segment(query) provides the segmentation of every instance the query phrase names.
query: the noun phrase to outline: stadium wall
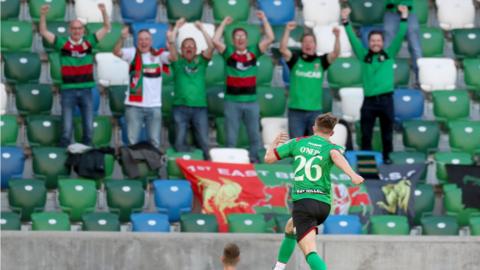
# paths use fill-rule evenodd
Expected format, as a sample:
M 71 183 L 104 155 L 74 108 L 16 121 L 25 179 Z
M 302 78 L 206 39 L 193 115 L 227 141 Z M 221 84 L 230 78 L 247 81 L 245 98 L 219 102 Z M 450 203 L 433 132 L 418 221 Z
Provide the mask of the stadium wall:
M 276 258 L 276 254 L 282 238 L 281 234 L 232 234 L 150 233 L 66 232 L 13 232 L 1 231 L 1 270 L 70 270 L 89 269 L 102 270 L 161 269 L 170 270 L 197 269 L 201 270 L 222 269 L 219 259 L 225 244 L 229 242 L 236 242 L 241 248 L 241 262 L 238 269 L 271 269 Z M 326 260 L 329 269 L 338 270 L 471 270 L 480 267 L 480 237 L 386 236 L 330 236 L 322 235 L 318 237 L 319 252 Z M 289 263 L 288 269 L 308 269 L 298 248 Z

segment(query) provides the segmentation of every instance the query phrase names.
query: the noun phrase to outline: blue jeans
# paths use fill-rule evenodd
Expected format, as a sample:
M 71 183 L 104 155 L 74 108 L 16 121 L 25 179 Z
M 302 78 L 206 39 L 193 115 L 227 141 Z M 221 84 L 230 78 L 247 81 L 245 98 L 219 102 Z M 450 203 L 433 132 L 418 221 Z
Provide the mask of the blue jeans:
M 194 136 L 197 144 L 200 149 L 202 149 L 205 159 L 209 159 L 209 150 L 208 127 L 208 113 L 206 107 L 174 106 L 172 111 L 175 128 L 175 141 L 174 145 L 177 152 L 190 152 L 190 149 L 186 141 L 188 128 L 191 126 L 193 129 Z
M 226 141 L 226 147 L 236 147 L 241 121 L 245 124 L 247 131 L 249 142 L 249 158 L 252 163 L 259 163 L 258 153 L 261 144 L 260 133 L 260 110 L 258 102 L 239 102 L 225 101 L 224 106 Z
M 91 145 L 93 134 L 93 107 L 92 88 L 81 88 L 79 89 L 65 89 L 60 91 L 61 97 L 62 125 L 62 134 L 60 142 L 60 146 L 64 147 L 68 146 L 71 142 L 73 127 L 73 114 L 75 107 L 79 107 L 82 120 L 82 128 L 83 134 L 82 143 L 86 145 Z
M 145 125 L 147 133 L 147 138 L 150 143 L 157 148 L 160 148 L 161 140 L 161 134 L 162 118 L 161 107 L 145 107 L 129 106 L 127 105 L 125 109 L 125 116 L 127 127 L 128 139 L 130 146 L 139 142 L 140 135 L 143 125 Z
M 412 58 L 413 68 L 415 75 L 416 83 L 418 83 L 418 70 L 417 59 L 422 58 L 422 50 L 420 40 L 420 29 L 418 19 L 416 14 L 409 14 L 408 19 L 408 27 L 407 38 L 409 51 Z M 386 12 L 384 16 L 385 46 L 388 47 L 395 36 L 398 30 L 400 22 L 400 13 Z
M 290 138 L 296 138 L 305 136 L 309 136 L 313 134 L 313 127 L 315 123 L 315 119 L 323 112 L 321 110 L 315 111 L 308 111 L 292 109 L 288 109 L 288 126 L 289 134 Z

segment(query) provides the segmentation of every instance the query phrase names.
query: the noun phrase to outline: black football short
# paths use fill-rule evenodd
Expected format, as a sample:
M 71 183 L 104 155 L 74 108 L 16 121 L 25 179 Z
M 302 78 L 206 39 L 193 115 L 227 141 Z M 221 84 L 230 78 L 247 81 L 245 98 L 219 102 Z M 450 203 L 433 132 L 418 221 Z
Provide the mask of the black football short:
M 296 237 L 298 242 L 304 237 L 312 230 L 316 230 L 317 235 L 318 233 L 317 226 L 323 223 L 328 216 L 330 212 L 330 205 L 320 201 L 312 199 L 301 199 L 293 203 L 293 209 L 292 213 L 293 223 L 296 230 Z

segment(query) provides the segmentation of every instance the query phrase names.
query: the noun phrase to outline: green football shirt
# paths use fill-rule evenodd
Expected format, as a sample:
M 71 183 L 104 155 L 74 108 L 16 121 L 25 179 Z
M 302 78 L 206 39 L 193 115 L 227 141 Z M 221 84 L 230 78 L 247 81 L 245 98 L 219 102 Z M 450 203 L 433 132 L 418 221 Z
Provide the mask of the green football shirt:
M 330 171 L 334 164 L 330 156 L 330 151 L 334 149 L 338 150 L 343 154 L 344 148 L 331 143 L 326 139 L 319 136 L 313 135 L 314 136 L 293 139 L 278 147 L 274 151 L 277 159 L 283 159 L 289 157 L 294 157 L 294 182 L 292 192 L 292 200 L 295 201 L 308 198 L 317 200 L 331 205 L 331 188 Z
M 199 55 L 194 58 L 190 63 L 185 58 L 181 57 L 175 62 L 172 65 L 175 75 L 174 98 L 173 104 L 179 106 L 202 107 L 206 107 L 207 105 L 205 85 L 205 79 L 206 69 L 208 62 L 203 56 Z

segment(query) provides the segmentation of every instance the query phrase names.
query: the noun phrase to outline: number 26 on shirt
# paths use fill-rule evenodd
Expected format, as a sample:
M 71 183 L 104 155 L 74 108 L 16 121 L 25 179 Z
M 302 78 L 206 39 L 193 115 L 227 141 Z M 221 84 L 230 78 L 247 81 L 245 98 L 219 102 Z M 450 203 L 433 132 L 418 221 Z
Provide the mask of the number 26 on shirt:
M 294 180 L 297 181 L 304 181 L 304 177 L 305 178 L 310 181 L 314 182 L 319 180 L 322 176 L 322 169 L 320 165 L 318 164 L 313 164 L 317 158 L 320 162 L 323 158 L 320 156 L 314 156 L 307 160 L 304 156 L 295 156 L 295 161 L 300 159 L 300 162 L 294 172 L 295 177 Z M 301 172 L 303 169 L 304 173 L 297 175 L 297 173 Z

